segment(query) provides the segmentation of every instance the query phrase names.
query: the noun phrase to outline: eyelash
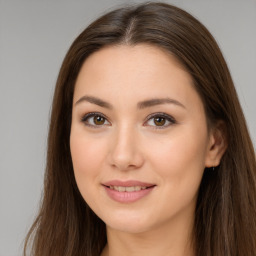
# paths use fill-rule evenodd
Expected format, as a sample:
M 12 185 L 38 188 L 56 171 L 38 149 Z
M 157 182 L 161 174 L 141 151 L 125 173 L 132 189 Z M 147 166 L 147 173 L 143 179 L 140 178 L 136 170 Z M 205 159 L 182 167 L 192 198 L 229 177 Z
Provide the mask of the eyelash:
M 163 129 L 177 123 L 175 119 L 169 115 L 162 113 L 158 112 L 160 113 L 155 113 L 151 114 L 147 117 L 146 122 L 150 122 L 149 121 L 154 119 L 155 118 L 162 118 L 166 121 L 165 122 L 163 126 L 151 125 L 154 129 Z M 108 122 L 106 117 L 102 114 L 98 112 L 90 112 L 82 117 L 81 121 L 87 126 L 94 128 L 100 128 L 104 125 L 106 125 L 107 124 L 98 125 L 89 123 L 88 120 L 93 117 L 98 117 L 102 118 L 106 121 Z M 168 122 L 170 123 L 166 125 L 166 122 Z
M 87 126 L 94 128 L 100 128 L 105 124 L 101 125 L 95 125 L 88 123 L 88 119 L 89 119 L 93 117 L 100 117 L 106 120 L 108 119 L 102 114 L 98 112 L 91 112 L 87 114 L 82 117 L 81 121 Z
M 155 129 L 163 129 L 169 127 L 171 125 L 173 125 L 177 123 L 175 119 L 171 116 L 167 114 L 159 112 L 160 113 L 155 113 L 151 114 L 147 117 L 146 122 L 150 122 L 148 121 L 153 120 L 154 123 L 154 118 L 163 118 L 165 120 L 165 124 L 163 126 L 159 126 L 155 125 L 154 127 L 153 125 L 151 126 Z M 166 122 L 168 122 L 170 123 L 166 125 Z

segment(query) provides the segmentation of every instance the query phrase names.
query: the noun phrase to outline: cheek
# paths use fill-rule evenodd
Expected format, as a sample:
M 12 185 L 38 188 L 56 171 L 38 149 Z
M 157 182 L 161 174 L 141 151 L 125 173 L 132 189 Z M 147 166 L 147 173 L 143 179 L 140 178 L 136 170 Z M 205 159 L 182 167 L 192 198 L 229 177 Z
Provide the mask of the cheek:
M 70 142 L 70 146 L 71 154 L 73 165 L 75 179 L 79 190 L 83 198 L 88 205 L 93 209 L 100 209 L 97 200 L 95 200 L 95 196 L 97 193 L 100 186 L 100 180 L 103 161 L 104 155 L 104 148 L 102 144 L 102 140 L 93 139 L 89 135 L 85 136 L 84 132 L 78 133 L 80 132 L 71 132 Z
M 82 195 L 86 195 L 89 189 L 94 185 L 98 185 L 98 179 L 102 164 L 104 156 L 104 149 L 100 140 L 94 140 L 91 138 L 82 134 L 77 133 L 73 132 L 70 138 L 70 147 L 73 166 L 75 178 L 79 189 Z
M 151 157 L 154 161 L 154 167 L 165 180 L 168 180 L 169 184 L 174 188 L 186 190 L 188 186 L 196 188 L 200 183 L 202 175 L 204 170 L 207 138 L 207 132 L 201 129 L 200 133 L 195 129 L 180 129 L 178 133 L 172 136 L 158 147 L 154 147 L 154 151 Z
M 98 136 L 94 134 L 88 135 L 84 129 L 81 125 L 74 124 L 71 129 L 70 142 L 70 147 L 73 165 L 75 172 L 85 172 L 89 174 L 90 172 L 94 173 L 97 168 L 102 162 L 102 160 L 105 154 L 104 143 L 102 139 Z
M 180 135 L 170 136 L 169 140 L 161 143 L 161 147 L 158 146 L 154 147 L 154 151 L 151 152 L 151 156 L 153 168 L 157 173 L 160 180 L 159 192 L 160 194 L 157 204 L 159 209 L 165 208 L 166 216 L 173 216 L 181 212 L 186 212 L 186 208 L 192 213 L 194 210 L 198 191 L 204 170 L 205 147 L 207 138 L 206 134 L 200 133 L 200 137 L 195 135 L 195 132 L 180 130 Z M 166 200 L 169 203 L 166 205 Z

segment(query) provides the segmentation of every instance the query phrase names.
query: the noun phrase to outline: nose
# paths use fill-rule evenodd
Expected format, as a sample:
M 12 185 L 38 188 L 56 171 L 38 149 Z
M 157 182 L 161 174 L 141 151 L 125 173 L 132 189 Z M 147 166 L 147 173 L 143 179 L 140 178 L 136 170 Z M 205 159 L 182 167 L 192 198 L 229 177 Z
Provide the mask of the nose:
M 144 161 L 142 150 L 140 146 L 139 139 L 139 134 L 132 128 L 127 127 L 123 127 L 118 129 L 113 135 L 113 139 L 111 143 L 109 154 L 109 162 L 111 166 L 119 170 L 124 171 L 136 169 L 140 168 L 143 165 Z

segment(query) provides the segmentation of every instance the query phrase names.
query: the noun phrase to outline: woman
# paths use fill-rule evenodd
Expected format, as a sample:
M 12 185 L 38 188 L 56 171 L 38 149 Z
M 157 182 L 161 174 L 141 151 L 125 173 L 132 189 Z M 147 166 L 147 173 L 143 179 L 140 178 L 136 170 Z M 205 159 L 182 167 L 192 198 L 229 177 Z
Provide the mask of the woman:
M 67 53 L 61 68 L 54 95 L 48 141 L 48 151 L 43 202 L 37 218 L 28 235 L 25 250 L 28 245 L 28 240 L 32 242 L 32 255 L 110 255 L 170 255 L 231 256 L 254 255 L 256 250 L 256 170 L 255 155 L 238 98 L 226 63 L 215 41 L 205 27 L 185 11 L 165 3 L 148 3 L 136 6 L 123 8 L 110 12 L 94 22 L 78 36 Z

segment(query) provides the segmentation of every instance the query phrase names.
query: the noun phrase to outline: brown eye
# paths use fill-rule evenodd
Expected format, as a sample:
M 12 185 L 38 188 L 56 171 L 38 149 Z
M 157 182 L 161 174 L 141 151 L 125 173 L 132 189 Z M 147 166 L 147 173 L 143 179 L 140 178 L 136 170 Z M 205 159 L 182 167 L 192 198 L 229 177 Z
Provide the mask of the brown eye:
M 105 121 L 105 118 L 100 116 L 94 116 L 93 120 L 96 125 L 103 125 Z
M 149 116 L 146 123 L 143 125 L 149 126 L 153 127 L 151 128 L 162 129 L 167 128 L 172 125 L 176 124 L 176 120 L 171 116 L 165 113 L 154 113 L 150 115 Z
M 105 126 L 105 125 L 109 126 L 111 124 L 108 121 L 102 114 L 98 113 L 89 113 L 85 115 L 81 120 L 86 126 L 89 126 L 95 128 L 100 128 L 101 126 Z
M 166 118 L 160 117 L 155 117 L 154 120 L 154 124 L 157 126 L 161 126 L 165 125 L 166 121 Z

